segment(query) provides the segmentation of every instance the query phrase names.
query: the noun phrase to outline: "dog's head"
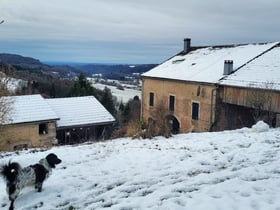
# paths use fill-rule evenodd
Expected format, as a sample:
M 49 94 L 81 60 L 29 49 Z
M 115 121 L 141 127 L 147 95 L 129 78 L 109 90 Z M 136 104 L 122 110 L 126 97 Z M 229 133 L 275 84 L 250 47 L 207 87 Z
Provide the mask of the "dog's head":
M 57 156 L 58 155 L 53 154 L 55 153 L 51 153 L 47 155 L 46 159 L 48 163 L 51 168 L 55 168 L 55 164 L 56 165 L 62 162 Z

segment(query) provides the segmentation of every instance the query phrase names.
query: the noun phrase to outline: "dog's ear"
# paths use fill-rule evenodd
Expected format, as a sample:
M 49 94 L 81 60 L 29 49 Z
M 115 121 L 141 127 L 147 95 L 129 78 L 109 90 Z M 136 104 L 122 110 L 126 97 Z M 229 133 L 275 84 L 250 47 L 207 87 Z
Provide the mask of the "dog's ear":
M 51 154 L 47 155 L 46 159 L 51 168 L 55 168 L 55 165 L 61 163 L 61 160 L 57 157 L 58 156 L 53 153 L 49 153 Z

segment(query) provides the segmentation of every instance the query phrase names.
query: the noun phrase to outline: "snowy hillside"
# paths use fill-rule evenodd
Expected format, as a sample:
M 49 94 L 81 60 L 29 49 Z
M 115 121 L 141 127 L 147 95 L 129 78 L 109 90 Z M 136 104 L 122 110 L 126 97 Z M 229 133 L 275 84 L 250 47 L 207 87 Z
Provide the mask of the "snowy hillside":
M 141 91 L 135 89 L 129 88 L 124 88 L 124 90 L 119 90 L 117 87 L 113 86 L 105 85 L 98 83 L 94 83 L 93 86 L 98 89 L 103 90 L 104 90 L 105 87 L 108 87 L 111 91 L 112 95 L 116 97 L 119 102 L 123 102 L 126 103 L 131 99 L 132 99 L 136 96 L 138 96 L 141 100 Z
M 52 176 L 46 181 L 42 192 L 38 193 L 27 187 L 15 202 L 16 209 L 27 210 L 33 209 L 52 210 L 85 209 L 124 209 L 128 210 L 137 209 L 166 209 L 219 210 L 256 209 L 273 210 L 280 209 L 280 129 L 268 129 L 266 124 L 259 123 L 252 128 L 245 128 L 238 130 L 213 133 L 194 133 L 177 135 L 168 139 L 158 137 L 152 140 L 142 140 L 120 139 L 104 142 L 74 146 L 64 146 L 53 148 L 48 151 L 38 152 L 25 151 L 17 153 L 2 153 L 1 164 L 10 160 L 18 161 L 25 166 L 32 164 L 51 152 L 56 153 L 63 161 L 53 172 Z M 7 209 L 9 203 L 3 179 L 0 179 L 0 210 Z

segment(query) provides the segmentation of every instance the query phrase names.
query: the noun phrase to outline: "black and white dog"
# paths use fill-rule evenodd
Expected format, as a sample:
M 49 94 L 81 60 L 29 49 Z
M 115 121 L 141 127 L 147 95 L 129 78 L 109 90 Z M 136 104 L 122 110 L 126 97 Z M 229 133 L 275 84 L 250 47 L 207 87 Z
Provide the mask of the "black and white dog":
M 44 158 L 39 161 L 39 163 L 22 168 L 19 163 L 15 162 L 10 162 L 2 166 L 1 170 L 1 174 L 6 181 L 6 189 L 9 196 L 9 199 L 11 202 L 9 210 L 14 210 L 14 202 L 23 187 L 28 186 L 35 186 L 35 188 L 38 192 L 42 192 L 42 186 L 45 179 L 49 177 L 53 168 L 55 168 L 55 165 L 61 163 L 61 160 L 53 152 Z

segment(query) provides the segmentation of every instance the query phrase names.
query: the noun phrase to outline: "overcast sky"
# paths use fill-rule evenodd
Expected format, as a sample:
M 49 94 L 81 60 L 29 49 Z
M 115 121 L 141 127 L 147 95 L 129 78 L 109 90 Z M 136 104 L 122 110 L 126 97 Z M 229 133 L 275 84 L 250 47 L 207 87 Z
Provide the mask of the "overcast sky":
M 7 53 L 13 53 L 36 58 L 42 61 L 60 61 L 106 63 L 159 63 L 179 52 L 183 49 L 183 39 L 187 37 L 192 39 L 192 45 L 213 45 L 280 41 L 280 0 L 236 0 L 232 1 L 222 0 L 90 0 L 0 0 L 0 19 L 5 21 L 0 27 L 0 52 Z

